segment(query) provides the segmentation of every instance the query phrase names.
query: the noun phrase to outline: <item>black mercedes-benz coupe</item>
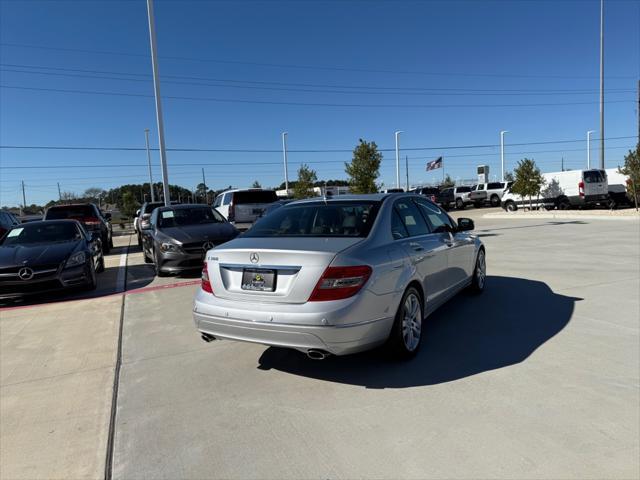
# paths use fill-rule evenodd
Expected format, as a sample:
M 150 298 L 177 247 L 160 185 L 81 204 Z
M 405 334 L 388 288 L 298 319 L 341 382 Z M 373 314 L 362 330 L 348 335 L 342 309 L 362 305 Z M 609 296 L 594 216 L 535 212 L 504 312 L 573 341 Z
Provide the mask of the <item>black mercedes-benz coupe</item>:
M 204 257 L 207 251 L 234 238 L 239 234 L 238 230 L 213 208 L 203 204 L 185 204 L 166 207 L 156 208 L 151 215 L 149 224 L 141 226 L 143 254 L 147 263 L 154 263 L 157 276 L 202 268 Z
M 17 225 L 4 234 L 0 240 L 0 299 L 12 299 L 75 287 L 79 287 L 91 290 L 97 287 L 96 273 L 104 270 L 104 258 L 99 234 L 89 234 L 77 220 L 54 220 L 52 221 L 40 221 Z

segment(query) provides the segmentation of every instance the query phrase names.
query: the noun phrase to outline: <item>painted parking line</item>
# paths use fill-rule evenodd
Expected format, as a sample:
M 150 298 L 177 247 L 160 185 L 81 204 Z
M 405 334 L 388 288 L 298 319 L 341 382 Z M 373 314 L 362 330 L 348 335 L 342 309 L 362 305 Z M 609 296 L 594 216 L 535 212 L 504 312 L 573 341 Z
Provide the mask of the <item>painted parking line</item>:
M 129 245 L 127 245 L 125 252 L 121 254 L 119 264 L 116 280 L 116 293 L 124 292 L 125 288 L 126 273 L 126 269 L 128 256 Z
M 124 292 L 125 295 L 137 294 L 160 290 L 176 288 L 197 285 L 201 283 L 200 279 L 196 280 L 192 280 L 162 285 L 159 285 L 147 287 L 143 287 L 136 289 L 134 289 Z

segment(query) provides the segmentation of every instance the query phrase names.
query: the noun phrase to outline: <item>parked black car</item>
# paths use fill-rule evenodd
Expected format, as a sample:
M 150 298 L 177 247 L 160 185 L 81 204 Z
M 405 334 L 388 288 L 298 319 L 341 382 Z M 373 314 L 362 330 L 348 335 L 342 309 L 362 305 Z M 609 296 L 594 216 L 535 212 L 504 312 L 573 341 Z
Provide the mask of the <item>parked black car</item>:
M 437 195 L 439 194 L 439 189 L 436 187 L 420 187 L 413 190 L 411 191 L 413 192 L 425 196 L 433 202 L 435 203 L 437 199 Z
M 210 249 L 234 238 L 239 234 L 238 230 L 213 208 L 203 204 L 185 204 L 158 208 L 152 211 L 149 224 L 141 229 L 143 254 L 147 263 L 154 263 L 157 276 L 163 276 L 169 273 L 179 273 L 187 270 L 201 269 L 206 252 Z
M 104 253 L 109 253 L 110 249 L 113 248 L 112 227 L 110 222 L 111 216 L 109 213 L 103 215 L 100 209 L 95 205 L 91 203 L 86 203 L 82 204 L 78 204 L 58 205 L 48 208 L 42 220 L 50 220 L 71 219 L 76 220 L 83 224 L 84 228 L 91 233 L 98 233 L 101 240 Z
M 74 287 L 83 287 L 89 290 L 96 289 L 96 273 L 104 270 L 104 259 L 99 236 L 89 234 L 77 220 L 56 220 L 32 222 L 13 226 L 0 240 L 0 299 L 16 298 Z

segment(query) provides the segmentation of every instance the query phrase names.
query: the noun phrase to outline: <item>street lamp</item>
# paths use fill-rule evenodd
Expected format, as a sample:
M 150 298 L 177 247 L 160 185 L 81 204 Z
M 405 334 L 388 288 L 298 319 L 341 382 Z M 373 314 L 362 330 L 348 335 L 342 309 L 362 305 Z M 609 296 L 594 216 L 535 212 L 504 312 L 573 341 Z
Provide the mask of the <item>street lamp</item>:
M 286 141 L 288 132 L 283 132 L 282 135 L 282 144 L 283 152 L 284 166 L 285 186 L 286 196 L 288 196 L 288 189 L 289 191 L 288 182 L 288 173 L 287 150 L 287 145 Z
M 395 134 L 395 140 L 396 162 L 396 188 L 400 188 L 400 170 L 399 149 L 399 134 L 404 132 L 400 131 L 396 131 Z
M 591 134 L 595 132 L 591 130 L 587 132 L 587 169 L 591 169 L 591 155 L 590 140 Z
M 501 158 L 501 181 L 503 182 L 505 181 L 504 156 L 504 134 L 509 132 L 507 131 L 501 131 L 500 134 L 500 138 Z
M 145 129 L 144 132 L 145 132 L 146 148 L 148 160 L 148 167 L 149 177 L 151 196 L 151 202 L 155 202 L 155 195 L 152 175 L 151 158 L 150 150 L 149 145 L 149 129 Z

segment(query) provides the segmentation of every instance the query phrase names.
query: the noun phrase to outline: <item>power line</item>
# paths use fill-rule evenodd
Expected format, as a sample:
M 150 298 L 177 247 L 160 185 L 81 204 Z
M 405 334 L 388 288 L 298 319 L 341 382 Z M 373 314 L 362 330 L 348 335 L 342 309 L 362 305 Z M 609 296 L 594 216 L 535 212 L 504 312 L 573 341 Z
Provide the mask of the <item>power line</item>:
M 597 92 L 593 90 L 573 91 L 569 90 L 561 91 L 522 91 L 476 90 L 464 91 L 465 89 L 432 89 L 421 89 L 435 91 L 392 91 L 396 89 L 387 89 L 385 91 L 331 90 L 315 88 L 275 87 L 271 86 L 242 85 L 170 80 L 165 79 L 163 83 L 209 87 L 278 91 L 312 93 L 346 94 L 353 95 L 390 95 L 413 96 L 550 96 L 573 95 L 590 95 Z M 25 74 L 55 76 L 77 78 L 88 78 L 92 79 L 141 82 L 146 83 L 149 79 L 137 78 L 122 78 L 111 76 L 92 74 L 46 72 L 3 68 L 3 72 L 21 73 Z M 632 89 L 611 89 L 608 93 L 625 93 L 636 92 Z M 115 75 L 129 75 L 121 72 L 103 72 Z M 230 80 L 212 80 L 220 82 L 227 82 Z
M 594 76 L 558 75 L 546 75 L 487 73 L 449 72 L 433 72 L 414 70 L 381 69 L 358 68 L 338 66 L 329 66 L 256 62 L 210 58 L 202 58 L 179 56 L 159 56 L 163 59 L 198 62 L 257 66 L 261 67 L 295 69 L 312 70 L 345 71 L 368 73 L 401 74 L 406 75 L 477 77 L 532 78 L 584 79 L 598 78 Z M 149 54 L 144 54 L 103 50 L 97 50 L 57 47 L 18 43 L 2 42 L 0 45 L 5 47 L 37 49 L 53 51 L 64 51 L 69 52 L 149 58 Z M 617 78 L 624 79 L 635 78 L 632 76 L 612 76 L 609 78 Z
M 54 150 L 107 151 L 146 151 L 146 147 L 120 147 L 98 146 L 59 146 L 37 145 L 0 145 L 0 149 Z M 177 152 L 202 153 L 254 153 L 280 154 L 283 152 L 279 149 L 225 149 L 203 148 L 167 148 L 167 151 Z M 471 149 L 494 148 L 499 147 L 499 144 L 477 144 L 473 145 L 460 145 L 413 147 L 408 147 L 401 149 L 405 151 L 449 150 L 460 149 Z M 582 143 L 585 139 L 569 139 L 565 140 L 556 140 L 531 142 L 509 143 L 509 146 L 520 146 L 541 145 L 575 143 Z M 288 149 L 288 153 L 352 153 L 354 149 Z M 635 135 L 627 136 L 607 137 L 606 140 L 618 140 L 635 138 Z M 378 151 L 385 152 L 394 152 L 395 148 L 379 148 Z M 157 148 L 149 148 L 153 151 L 157 151 Z M 239 165 L 234 162 L 233 165 Z
M 275 105 L 329 107 L 352 108 L 407 108 L 411 109 L 432 108 L 495 108 L 565 106 L 597 104 L 599 102 L 568 102 L 546 103 L 512 104 L 356 104 L 304 102 L 272 101 L 263 100 L 233 99 L 206 97 L 170 96 L 162 96 L 166 99 L 204 101 L 223 103 L 229 103 Z M 91 91 L 71 89 L 63 89 L 28 87 L 9 85 L 0 85 L 0 88 L 33 91 L 45 91 L 49 92 L 91 95 L 120 96 L 129 97 L 154 98 L 154 95 L 119 92 Z M 635 100 L 610 100 L 605 103 L 635 103 Z

